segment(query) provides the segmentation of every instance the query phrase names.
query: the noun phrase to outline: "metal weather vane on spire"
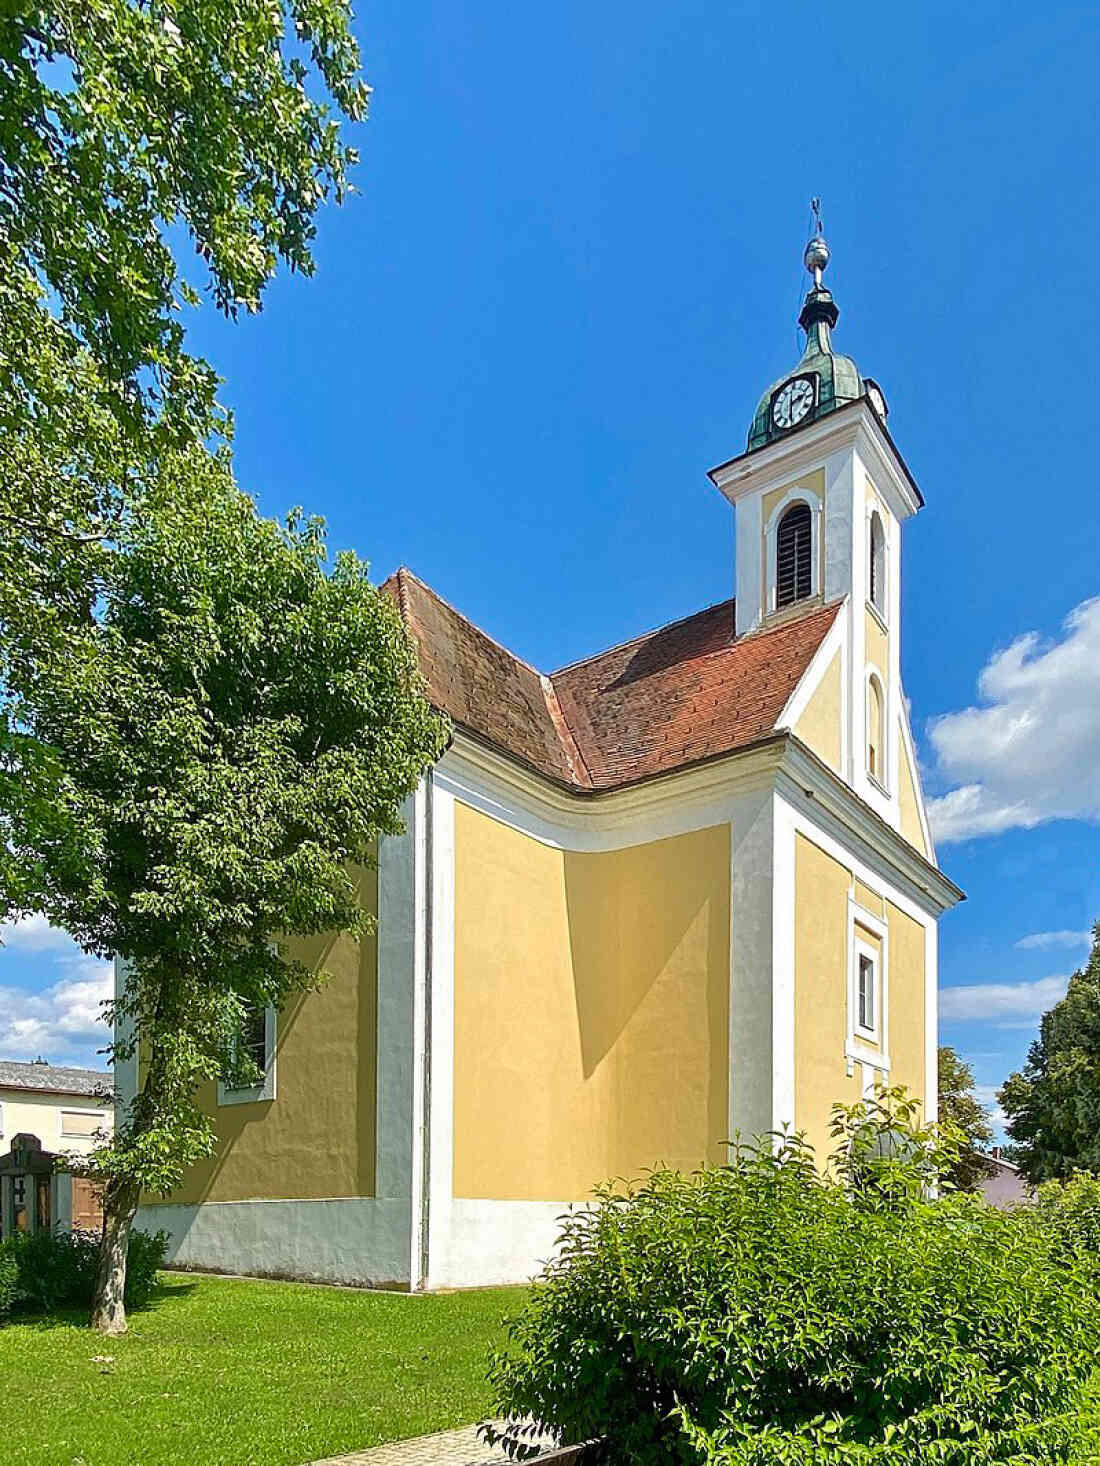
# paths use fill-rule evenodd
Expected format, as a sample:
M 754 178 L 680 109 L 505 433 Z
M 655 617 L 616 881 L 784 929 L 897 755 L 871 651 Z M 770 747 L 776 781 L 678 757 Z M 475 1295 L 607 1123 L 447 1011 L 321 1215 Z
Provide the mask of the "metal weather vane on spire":
M 830 253 L 824 236 L 819 197 L 811 198 L 811 204 L 814 232 L 804 251 L 804 262 L 807 269 L 813 276 L 815 289 L 822 288 L 822 274 L 829 261 Z
M 866 396 L 882 421 L 886 420 L 886 405 L 880 389 L 873 381 L 862 377 L 853 359 L 835 350 L 830 335 L 840 315 L 831 292 L 823 282 L 823 273 L 830 261 L 830 251 L 825 238 L 820 197 L 811 198 L 811 236 L 804 248 L 803 261 L 813 280 L 800 309 L 798 324 L 806 334 L 804 353 L 793 370 L 774 384 L 760 397 L 748 436 L 748 450 L 761 448 L 803 425 L 809 425 L 829 413 Z

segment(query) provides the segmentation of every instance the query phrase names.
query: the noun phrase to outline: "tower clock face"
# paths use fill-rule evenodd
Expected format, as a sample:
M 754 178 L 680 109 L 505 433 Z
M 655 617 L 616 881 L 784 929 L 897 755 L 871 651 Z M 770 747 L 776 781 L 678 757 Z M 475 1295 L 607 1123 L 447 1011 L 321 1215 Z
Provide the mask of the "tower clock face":
M 803 419 L 813 406 L 815 393 L 813 380 L 808 377 L 797 377 L 786 383 L 776 396 L 772 408 L 772 417 L 774 425 L 781 429 L 792 427 Z

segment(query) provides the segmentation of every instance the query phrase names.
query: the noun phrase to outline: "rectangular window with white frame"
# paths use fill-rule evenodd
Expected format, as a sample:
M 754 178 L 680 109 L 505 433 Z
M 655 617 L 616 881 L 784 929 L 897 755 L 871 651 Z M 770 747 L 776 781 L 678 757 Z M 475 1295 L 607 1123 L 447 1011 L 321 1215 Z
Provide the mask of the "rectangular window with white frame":
M 880 1083 L 887 1083 L 890 1069 L 889 1042 L 889 929 L 881 911 L 876 915 L 856 899 L 855 889 L 849 894 L 848 961 L 848 1018 L 845 1050 L 850 1074 L 857 1063 L 873 1068 Z
M 273 1006 L 262 1007 L 257 1004 L 247 1004 L 245 1010 L 241 1028 L 232 1048 L 226 1073 L 217 1085 L 217 1101 L 219 1105 L 229 1105 L 273 1101 L 276 1097 L 276 1050 L 277 1016 Z M 238 1066 L 242 1060 L 247 1060 L 259 1077 L 255 1083 L 241 1085 Z
M 877 1042 L 878 1038 L 878 1002 L 879 960 L 877 951 L 857 938 L 856 951 L 855 1029 L 858 1036 Z

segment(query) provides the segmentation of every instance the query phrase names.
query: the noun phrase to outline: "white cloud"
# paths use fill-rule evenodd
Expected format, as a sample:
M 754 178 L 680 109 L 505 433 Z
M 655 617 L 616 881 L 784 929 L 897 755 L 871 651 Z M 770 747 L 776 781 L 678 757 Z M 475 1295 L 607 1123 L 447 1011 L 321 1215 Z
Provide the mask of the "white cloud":
M 32 952 L 54 952 L 72 955 L 80 952 L 70 935 L 61 929 L 51 926 L 43 915 L 31 915 L 15 922 L 0 924 L 0 943 L 11 949 Z
M 1068 976 L 1050 976 L 1033 981 L 976 984 L 941 988 L 939 996 L 940 1017 L 945 1021 L 990 1021 L 1001 1027 L 1028 1027 L 1065 996 Z
M 936 840 L 945 843 L 1017 828 L 1028 828 L 1059 818 L 1100 820 L 1100 669 L 1100 597 L 1080 603 L 1066 619 L 1061 639 L 1045 644 L 1036 632 L 1027 633 L 991 658 L 978 678 L 979 704 L 932 720 L 927 731 L 935 754 L 935 774 L 953 788 L 929 802 L 929 813 Z
M 69 973 L 51 986 L 37 992 L 0 986 L 0 1057 L 29 1061 L 40 1054 L 52 1062 L 102 1065 L 103 1058 L 94 1054 L 110 1040 L 110 1033 L 103 1021 L 102 1004 L 113 995 L 113 971 L 111 963 L 86 958 L 65 963 Z
M 1082 947 L 1092 945 L 1092 931 L 1057 930 L 1030 934 L 1015 942 L 1016 949 L 1048 949 L 1054 947 Z

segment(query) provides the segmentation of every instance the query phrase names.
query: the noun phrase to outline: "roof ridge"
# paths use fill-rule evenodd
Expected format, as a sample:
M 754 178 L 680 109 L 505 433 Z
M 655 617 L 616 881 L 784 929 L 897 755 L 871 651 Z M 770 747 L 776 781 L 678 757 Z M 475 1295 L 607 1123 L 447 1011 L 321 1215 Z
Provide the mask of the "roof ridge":
M 687 623 L 699 617 L 728 605 L 732 608 L 735 604 L 736 597 L 728 597 L 668 622 L 660 624 L 648 630 L 579 659 L 563 665 L 550 674 L 551 678 L 555 678 L 564 673 L 647 639 L 659 633 Z
M 16 1066 L 23 1068 L 39 1070 L 56 1070 L 61 1069 L 71 1072 L 77 1072 L 109 1076 L 110 1070 L 99 1070 L 83 1065 L 12 1059 L 0 1058 L 0 1064 Z
M 562 707 L 552 680 L 549 676 L 541 675 L 540 679 L 549 714 L 553 725 L 565 752 L 566 759 L 577 783 L 589 789 L 595 784 L 579 743 Z M 578 767 L 583 778 L 577 776 Z

